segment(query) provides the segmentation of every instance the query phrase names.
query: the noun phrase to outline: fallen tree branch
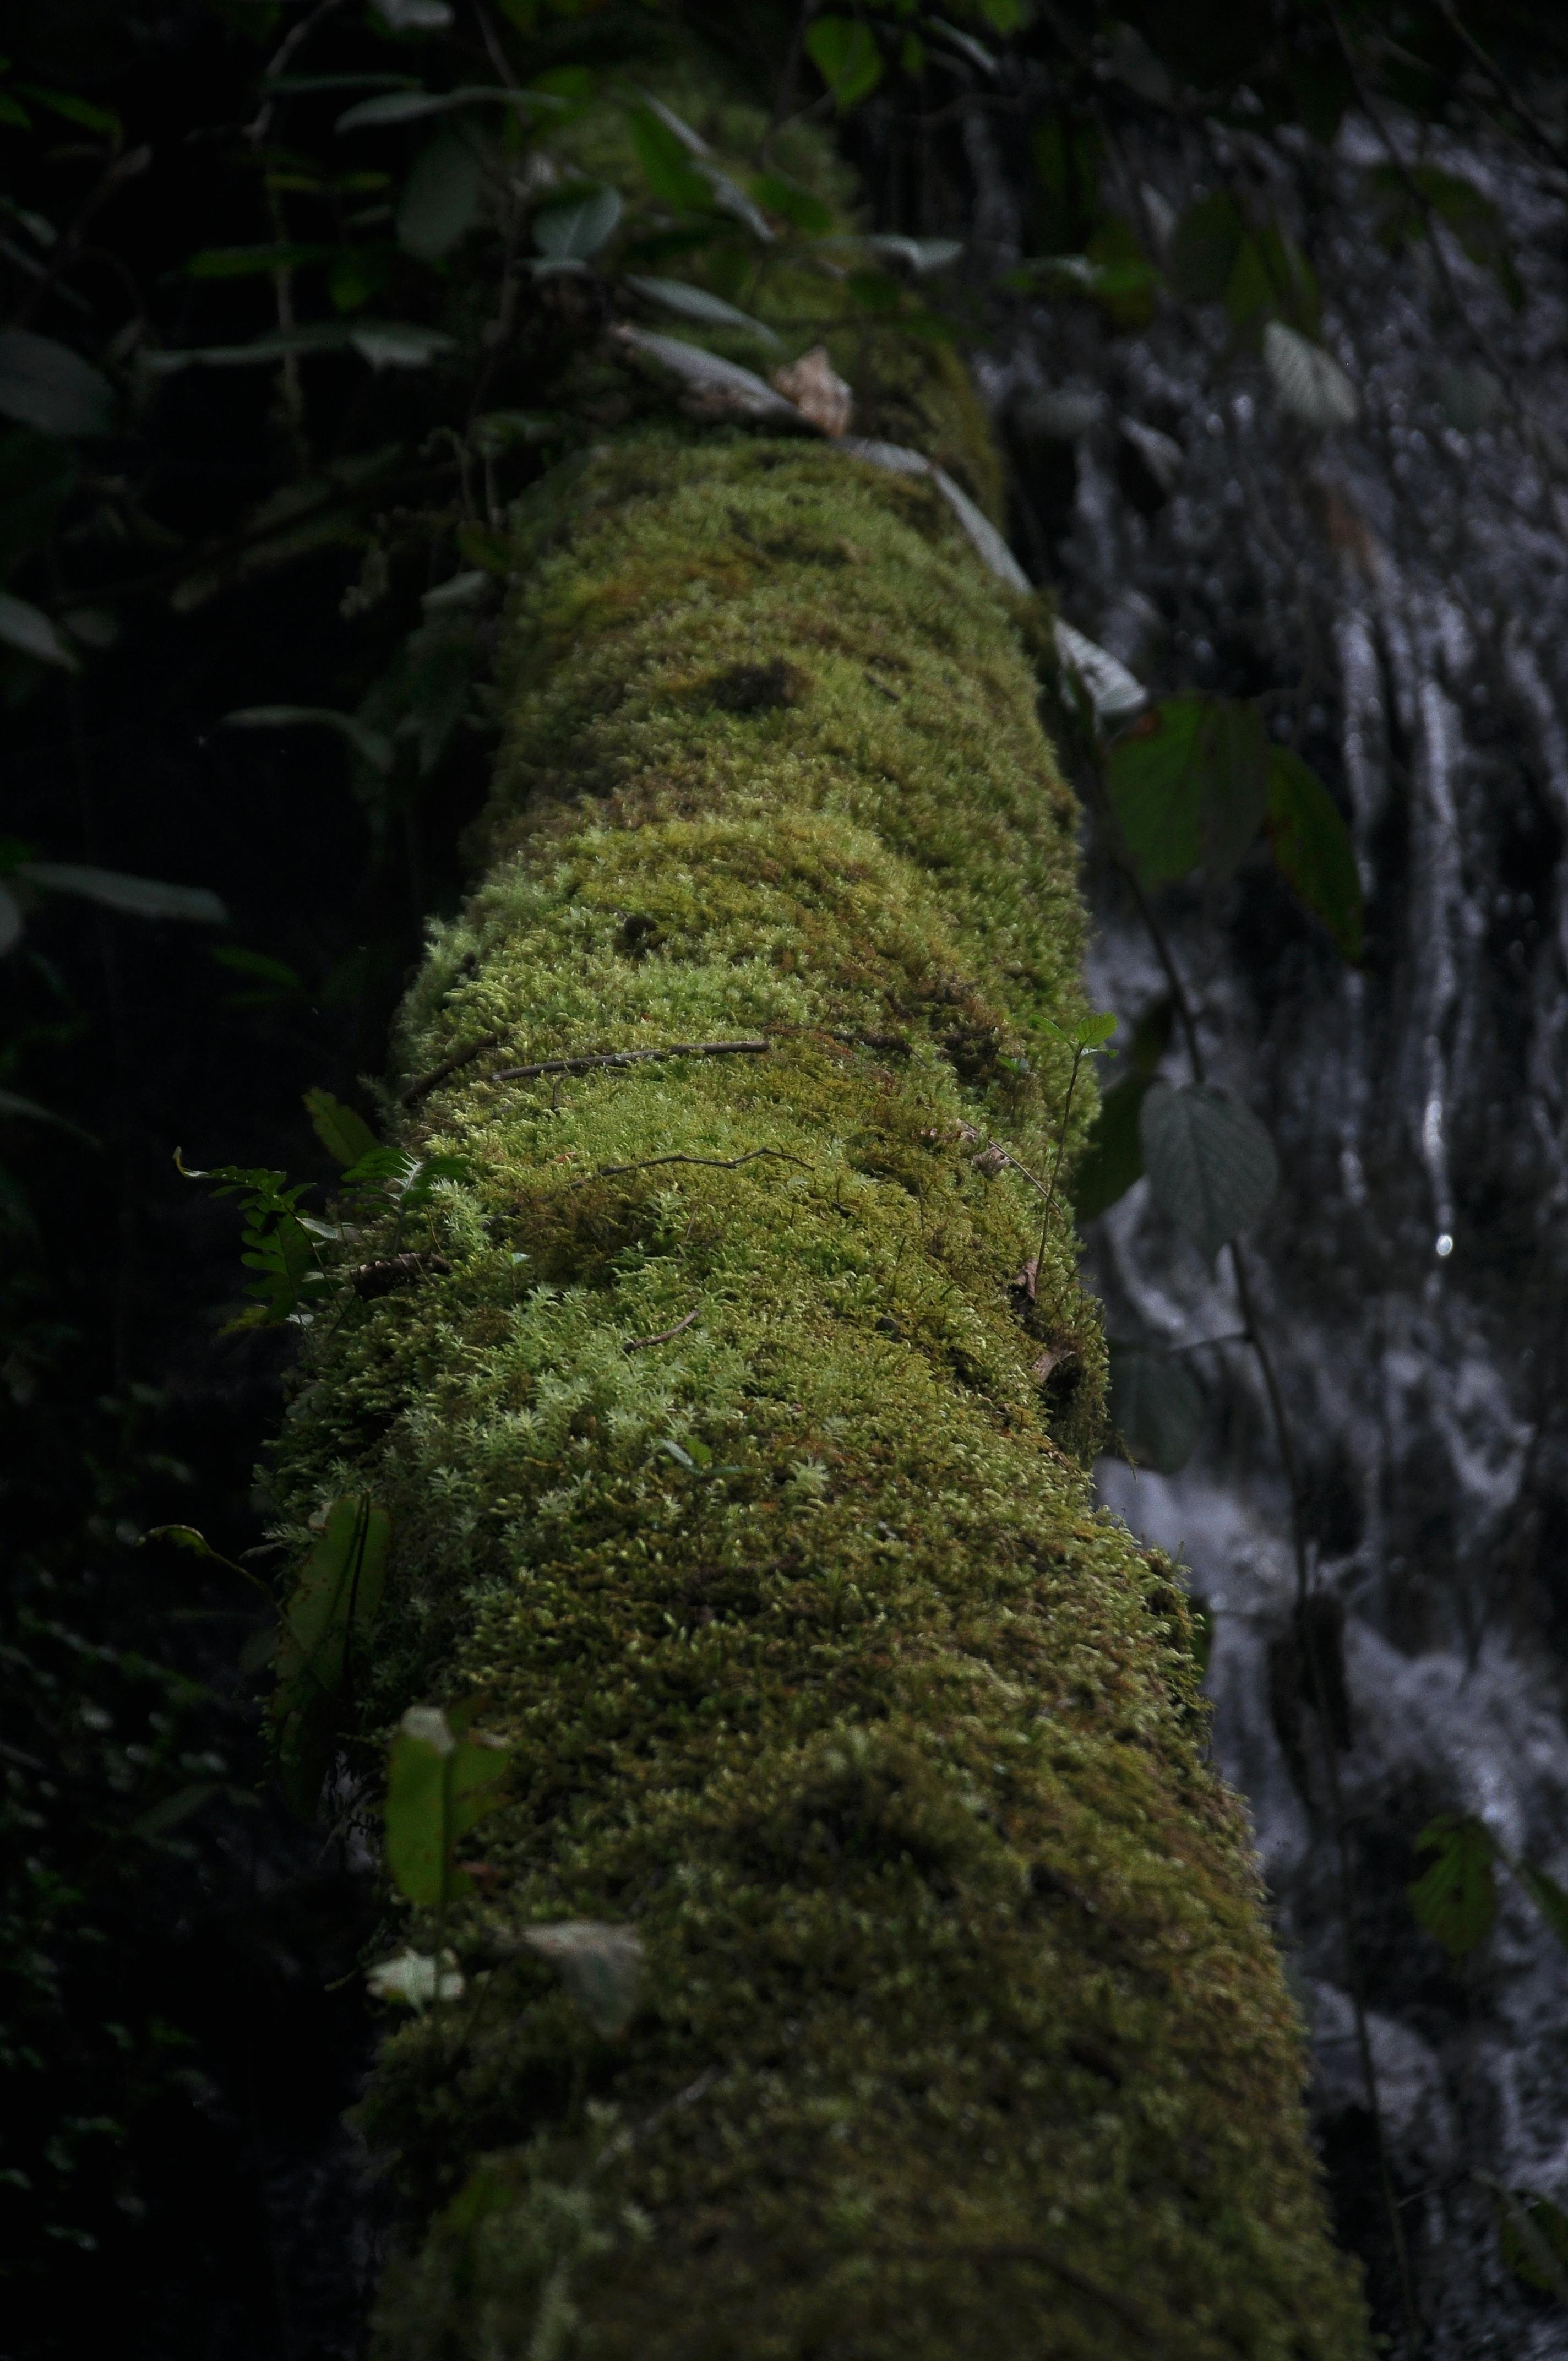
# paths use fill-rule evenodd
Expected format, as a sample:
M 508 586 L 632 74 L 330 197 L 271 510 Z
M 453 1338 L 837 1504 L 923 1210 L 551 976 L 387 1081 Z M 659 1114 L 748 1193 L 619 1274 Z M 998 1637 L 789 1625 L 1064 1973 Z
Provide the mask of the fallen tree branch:
M 623 1352 L 629 1355 L 672 1340 L 696 1320 L 700 1307 L 696 1307 L 671 1327 L 663 1332 L 643 1337 L 626 1340 L 622 1346 Z
M 774 1158 L 795 1164 L 806 1170 L 812 1169 L 806 1160 L 775 1148 L 762 1148 L 729 1159 L 696 1156 L 682 1152 L 663 1154 L 629 1164 L 600 1168 L 570 1184 L 571 1189 L 578 1189 L 599 1178 L 618 1177 L 658 1166 L 679 1164 L 733 1170 L 762 1158 Z
M 725 1041 L 673 1044 L 661 1048 L 628 1049 L 548 1060 L 494 1071 L 483 1079 L 493 1082 L 526 1079 L 550 1074 L 584 1071 L 599 1067 L 616 1067 L 683 1056 L 711 1057 L 736 1054 L 765 1054 L 773 1045 L 765 1038 L 756 1038 Z

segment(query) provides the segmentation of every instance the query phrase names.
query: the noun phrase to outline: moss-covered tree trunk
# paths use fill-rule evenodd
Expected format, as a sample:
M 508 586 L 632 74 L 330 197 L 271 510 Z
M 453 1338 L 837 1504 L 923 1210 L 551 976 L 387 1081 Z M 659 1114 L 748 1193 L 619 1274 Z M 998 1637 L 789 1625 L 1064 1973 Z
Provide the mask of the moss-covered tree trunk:
M 1301 2048 L 1264 1920 L 1244 1816 L 1211 1773 L 1184 1602 L 1167 1568 L 1091 1508 L 1085 1468 L 1100 1422 L 1103 1354 L 1061 1202 L 1040 1235 L 1069 1060 L 1047 1021 L 1082 1014 L 1073 807 L 1041 733 L 1018 631 L 937 490 L 819 446 L 716 435 L 601 453 L 532 526 L 504 666 L 508 727 L 483 880 L 463 920 L 439 932 L 401 1024 L 410 1142 L 468 1159 L 402 1286 L 347 1309 L 315 1352 L 281 1470 L 294 1505 L 365 1486 L 391 1510 L 395 1548 L 361 1729 L 482 1689 L 485 1723 L 511 1748 L 508 1802 L 469 1842 L 486 1874 L 446 1927 L 467 1992 L 388 2042 L 367 2108 L 372 2138 L 394 2152 L 410 2231 L 380 2307 L 384 2349 L 412 2361 L 581 2353 L 606 2361 L 1362 2354 L 1359 2301 L 1327 2244 L 1300 2112 Z M 567 1919 L 633 1926 L 647 1950 L 643 2003 L 623 2034 L 604 2038 L 518 1930 Z M 554 1058 L 743 1040 L 766 1047 L 510 1077 Z

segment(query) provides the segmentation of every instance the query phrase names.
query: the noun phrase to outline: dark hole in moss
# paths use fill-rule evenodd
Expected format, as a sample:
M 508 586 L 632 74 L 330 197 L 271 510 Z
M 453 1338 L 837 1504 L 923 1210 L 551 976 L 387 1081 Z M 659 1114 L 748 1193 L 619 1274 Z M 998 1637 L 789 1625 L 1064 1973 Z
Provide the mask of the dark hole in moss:
M 617 934 L 616 947 L 625 956 L 634 959 L 641 958 L 658 947 L 661 939 L 661 931 L 657 921 L 645 914 L 630 913 L 626 916 Z
M 741 664 L 730 667 L 712 681 L 707 691 L 712 703 L 721 710 L 746 716 L 799 703 L 809 686 L 803 673 L 784 660 L 777 659 L 764 664 Z
M 997 1071 L 998 1042 L 995 1033 L 990 1030 L 959 1029 L 938 1038 L 937 1045 L 947 1058 L 961 1081 L 973 1084 L 990 1081 Z

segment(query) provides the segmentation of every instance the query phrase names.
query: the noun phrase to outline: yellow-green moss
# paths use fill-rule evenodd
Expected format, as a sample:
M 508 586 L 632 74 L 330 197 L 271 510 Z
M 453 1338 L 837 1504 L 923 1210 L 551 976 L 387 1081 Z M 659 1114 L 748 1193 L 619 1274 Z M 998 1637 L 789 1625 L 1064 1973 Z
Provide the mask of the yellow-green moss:
M 1167 1567 L 1091 1508 L 1084 1469 L 1099 1424 L 1103 1349 L 1059 1207 L 1030 1294 L 1046 1173 L 1059 1135 L 1069 1057 L 1047 1022 L 1080 1013 L 1073 808 L 1035 719 L 1035 687 L 1013 624 L 933 489 L 802 444 L 648 439 L 598 455 L 524 522 L 503 689 L 509 718 L 482 884 L 461 922 L 439 931 L 403 1016 L 397 1061 L 414 1083 L 493 1039 L 418 1099 L 405 1136 L 471 1164 L 420 1235 L 448 1265 L 341 1317 L 315 1351 L 281 1461 L 291 1502 L 367 1483 L 393 1512 L 395 1551 L 358 1744 L 409 1703 L 488 1691 L 487 1721 L 513 1750 L 509 1802 L 482 1832 L 489 1878 L 448 1931 L 471 1977 L 464 2002 L 388 2042 L 365 2111 L 406 2207 L 407 2239 L 378 2312 L 387 2360 L 876 2361 L 1215 2356 L 1346 2361 L 1366 2350 L 1357 2295 L 1328 2246 L 1300 2114 L 1301 2046 L 1265 1925 L 1244 1817 L 1210 1771 L 1184 1601 Z M 621 2039 L 601 2041 L 515 1936 L 531 1920 L 634 1922 L 651 1962 L 646 2003 Z M 767 1052 L 505 1082 L 494 1070 L 571 1054 L 759 1037 Z

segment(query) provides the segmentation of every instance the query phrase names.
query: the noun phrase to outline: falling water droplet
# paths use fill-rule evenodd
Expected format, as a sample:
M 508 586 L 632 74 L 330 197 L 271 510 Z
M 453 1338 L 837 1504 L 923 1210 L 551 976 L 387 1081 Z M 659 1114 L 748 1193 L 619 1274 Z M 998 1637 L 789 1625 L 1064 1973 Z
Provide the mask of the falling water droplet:
M 1453 1247 L 1453 1237 L 1445 1232 L 1439 1235 L 1435 1241 L 1435 1253 L 1439 1258 L 1446 1258 L 1452 1254 Z

